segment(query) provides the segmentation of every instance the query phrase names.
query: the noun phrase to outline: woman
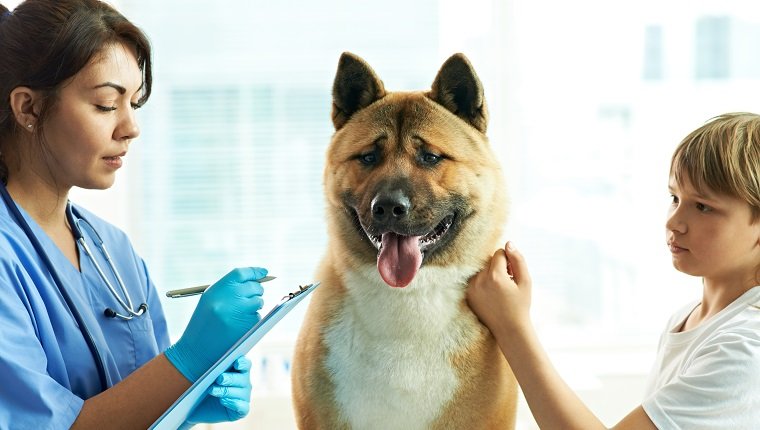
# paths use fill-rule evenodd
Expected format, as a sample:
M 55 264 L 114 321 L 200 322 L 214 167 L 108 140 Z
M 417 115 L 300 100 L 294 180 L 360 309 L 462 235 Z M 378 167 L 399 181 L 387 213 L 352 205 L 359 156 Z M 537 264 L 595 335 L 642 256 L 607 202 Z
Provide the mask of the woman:
M 147 428 L 242 335 L 259 320 L 263 289 L 256 280 L 266 275 L 265 268 L 234 269 L 204 293 L 181 339 L 169 347 L 166 323 L 155 288 L 144 264 L 122 232 L 67 199 L 71 188 L 105 189 L 111 186 L 133 139 L 140 135 L 134 112 L 151 96 L 151 50 L 145 34 L 110 6 L 97 0 L 27 0 L 11 12 L 0 4 L 0 195 L 0 328 L 0 428 Z M 217 382 L 188 423 L 236 420 L 248 413 L 250 397 L 249 361 L 242 356 Z M 112 254 L 110 263 L 98 245 L 101 237 Z

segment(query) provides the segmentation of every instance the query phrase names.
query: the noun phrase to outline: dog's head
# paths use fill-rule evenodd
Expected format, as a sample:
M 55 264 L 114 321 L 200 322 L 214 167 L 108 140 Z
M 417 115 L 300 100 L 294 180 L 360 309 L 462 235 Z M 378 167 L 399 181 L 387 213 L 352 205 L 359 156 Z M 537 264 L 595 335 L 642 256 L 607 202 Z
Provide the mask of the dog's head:
M 492 252 L 507 213 L 501 170 L 485 135 L 488 117 L 482 85 L 465 55 L 455 54 L 443 64 L 428 92 L 388 92 L 373 70 L 359 57 L 345 52 L 340 59 L 334 83 L 332 119 L 336 130 L 328 150 L 324 177 L 330 221 L 330 236 L 339 250 L 338 258 L 350 264 L 362 264 L 376 261 L 379 273 L 385 283 L 393 287 L 404 287 L 410 284 L 423 265 L 458 265 L 476 268 Z

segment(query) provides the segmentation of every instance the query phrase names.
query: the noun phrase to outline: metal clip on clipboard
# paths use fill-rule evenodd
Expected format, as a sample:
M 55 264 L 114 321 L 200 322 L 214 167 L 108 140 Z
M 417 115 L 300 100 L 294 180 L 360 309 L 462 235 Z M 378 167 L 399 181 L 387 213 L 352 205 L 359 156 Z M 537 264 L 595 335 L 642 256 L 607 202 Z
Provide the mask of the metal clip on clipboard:
M 235 359 L 249 352 L 255 344 L 289 312 L 320 284 L 318 282 L 303 286 L 299 286 L 299 289 L 284 296 L 281 302 L 274 306 L 262 319 L 227 350 L 220 359 L 174 402 L 175 403 L 151 425 L 150 430 L 175 430 L 183 424 L 194 409 L 204 398 L 208 389 L 219 376 L 232 365 Z
M 285 296 L 283 296 L 281 300 L 284 301 L 293 299 L 298 296 L 302 294 L 312 287 L 316 287 L 319 283 L 318 281 L 315 286 L 315 284 L 303 285 L 299 285 L 299 290 L 289 293 Z

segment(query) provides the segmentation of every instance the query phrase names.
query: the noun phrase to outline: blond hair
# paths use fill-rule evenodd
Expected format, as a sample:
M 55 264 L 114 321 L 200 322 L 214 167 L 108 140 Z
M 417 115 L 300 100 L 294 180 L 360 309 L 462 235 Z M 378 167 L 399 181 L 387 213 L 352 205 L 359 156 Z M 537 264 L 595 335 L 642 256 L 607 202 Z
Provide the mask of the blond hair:
M 680 185 L 685 175 L 697 191 L 702 192 L 707 190 L 741 199 L 748 203 L 751 209 L 753 223 L 760 218 L 760 115 L 744 112 L 723 114 L 713 118 L 684 138 L 675 150 L 671 162 L 671 172 Z

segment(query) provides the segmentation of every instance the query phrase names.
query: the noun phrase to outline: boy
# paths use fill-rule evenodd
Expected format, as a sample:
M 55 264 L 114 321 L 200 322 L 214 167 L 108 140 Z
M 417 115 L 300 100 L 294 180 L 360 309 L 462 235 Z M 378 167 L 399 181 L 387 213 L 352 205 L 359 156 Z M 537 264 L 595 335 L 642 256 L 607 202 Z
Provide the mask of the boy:
M 687 136 L 678 146 L 672 158 L 669 185 L 672 201 L 665 227 L 674 267 L 681 272 L 702 278 L 703 293 L 701 302 L 688 305 L 674 314 L 660 340 L 657 358 L 644 401 L 612 428 L 619 429 L 751 429 L 760 424 L 760 285 L 760 116 L 750 113 L 731 113 L 716 117 Z M 605 427 L 568 387 L 553 367 L 537 338 L 530 319 L 531 280 L 523 256 L 508 242 L 505 249 L 496 251 L 488 266 L 472 278 L 467 294 L 469 306 L 494 335 L 517 378 L 533 415 L 542 429 L 596 429 Z

